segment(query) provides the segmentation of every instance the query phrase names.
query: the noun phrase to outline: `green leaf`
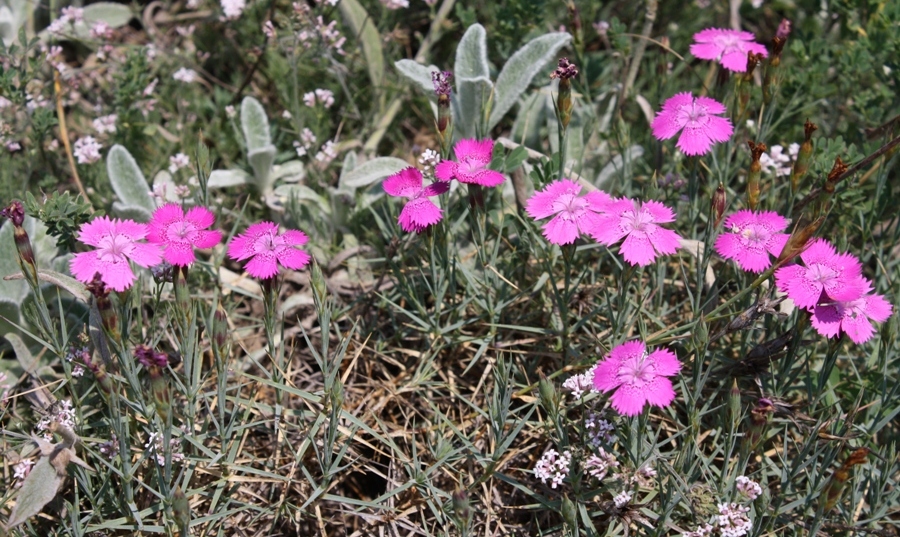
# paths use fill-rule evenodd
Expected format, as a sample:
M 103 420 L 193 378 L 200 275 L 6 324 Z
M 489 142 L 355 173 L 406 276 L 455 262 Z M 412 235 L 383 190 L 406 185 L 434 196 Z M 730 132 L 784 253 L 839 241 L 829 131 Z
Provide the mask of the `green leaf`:
M 270 193 L 273 180 L 271 177 L 272 166 L 274 162 L 277 151 L 274 145 L 270 145 L 262 147 L 249 151 L 248 155 L 248 159 L 254 171 L 254 182 L 259 192 L 266 194 Z
M 107 170 L 111 185 L 123 206 L 132 206 L 142 209 L 151 215 L 156 207 L 150 192 L 148 184 L 136 162 L 127 149 L 120 145 L 114 145 L 110 150 L 107 156 Z
M 75 36 L 81 39 L 86 39 L 90 37 L 90 31 L 94 24 L 101 21 L 106 23 L 112 28 L 117 28 L 127 25 L 134 16 L 134 14 L 128 5 L 109 2 L 97 2 L 83 7 L 83 20 L 76 22 L 73 26 L 73 32 Z
M 287 200 L 294 198 L 298 200 L 302 200 L 315 202 L 320 210 L 325 214 L 331 214 L 331 208 L 328 200 L 310 188 L 304 185 L 294 184 L 282 185 L 275 189 L 274 194 L 279 197 L 283 198 Z
M 22 271 L 18 263 L 16 253 L 16 248 L 13 236 L 13 226 L 11 222 L 7 221 L 0 229 L 0 251 L 6 253 L 0 257 L 0 296 L 19 307 L 30 291 L 25 281 L 11 281 L 3 280 L 2 278 Z M 10 320 L 19 322 L 18 314 L 15 318 Z
M 219 188 L 225 188 L 247 184 L 252 181 L 252 177 L 243 170 L 234 169 L 230 170 L 216 170 L 212 171 L 208 180 L 208 189 Z
M 398 72 L 403 75 L 411 81 L 419 85 L 426 93 L 433 93 L 434 87 L 431 73 L 441 69 L 433 65 L 425 66 L 413 60 L 403 59 L 393 63 Z
M 15 505 L 11 512 L 7 527 L 12 528 L 24 522 L 41 511 L 45 505 L 55 497 L 62 483 L 63 478 L 51 464 L 47 456 L 42 456 L 32 469 L 24 481 L 17 497 Z
M 142 206 L 132 205 L 117 202 L 113 202 L 112 207 L 113 212 L 120 217 L 126 219 L 130 219 L 144 223 L 149 222 L 152 217 L 152 211 L 149 211 Z
M 483 107 L 490 97 L 493 85 L 490 79 L 490 70 L 487 57 L 486 34 L 484 27 L 479 24 L 473 24 L 464 34 L 457 48 L 454 72 L 456 78 L 457 96 L 455 109 L 457 121 L 455 126 L 461 137 L 469 137 L 474 136 L 483 114 Z
M 241 104 L 241 124 L 247 147 L 249 158 L 249 153 L 255 150 L 269 146 L 271 146 L 271 139 L 268 120 L 266 113 L 259 101 L 250 96 L 244 98 Z
M 272 175 L 271 180 L 274 182 L 280 179 L 286 182 L 290 182 L 292 183 L 301 181 L 306 175 L 305 168 L 302 162 L 298 160 L 292 160 L 279 165 L 275 165 L 272 169 Z
M 536 75 L 544 71 L 548 63 L 555 59 L 558 51 L 573 38 L 570 34 L 563 32 L 556 32 L 541 36 L 531 40 L 516 52 L 505 64 L 496 81 L 493 104 L 488 125 L 489 129 L 495 126 L 516 102 L 529 85 Z
M 38 361 L 32 354 L 22 339 L 15 333 L 10 332 L 3 335 L 13 348 L 18 362 L 25 371 L 29 373 L 33 373 L 37 367 Z
M 338 188 L 358 188 L 370 185 L 386 177 L 396 173 L 410 166 L 409 163 L 401 159 L 393 157 L 379 157 L 361 164 L 345 175 L 342 175 Z
M 380 36 L 370 16 L 357 0 L 341 0 L 338 5 L 347 23 L 358 38 L 365 58 L 370 80 L 376 93 L 380 90 L 383 84 L 385 66 L 384 57 Z

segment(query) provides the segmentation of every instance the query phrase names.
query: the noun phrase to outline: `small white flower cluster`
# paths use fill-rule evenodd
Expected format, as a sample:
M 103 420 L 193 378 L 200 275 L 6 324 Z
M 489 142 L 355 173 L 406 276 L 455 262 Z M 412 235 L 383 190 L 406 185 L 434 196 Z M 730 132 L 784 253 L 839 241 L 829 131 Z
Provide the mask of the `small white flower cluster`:
M 590 442 L 593 446 L 597 446 L 604 442 L 607 444 L 612 444 L 616 441 L 615 428 L 609 421 L 602 419 L 600 414 L 591 413 L 585 421 L 585 427 L 590 436 Z
M 100 116 L 92 121 L 92 125 L 98 134 L 112 134 L 116 132 L 117 114 L 111 114 L 104 116 Z
M 395 10 L 403 8 L 409 8 L 409 0 L 380 0 L 384 7 L 390 10 Z
M 332 20 L 329 24 L 325 24 L 322 16 L 318 16 L 311 25 L 297 33 L 297 39 L 307 48 L 311 47 L 316 34 L 320 36 L 327 47 L 332 48 L 338 55 L 344 55 L 345 53 L 342 48 L 346 40 L 336 28 L 337 20 Z M 299 3 L 294 3 L 294 9 L 297 14 L 307 12 L 304 5 Z
M 61 34 L 69 25 L 83 20 L 83 9 L 69 6 L 62 9 L 61 12 L 61 16 L 55 20 L 47 27 L 47 31 L 52 34 Z
M 613 503 L 618 509 L 622 509 L 624 507 L 630 502 L 632 498 L 632 494 L 626 491 L 622 491 L 613 498 Z
M 329 140 L 322 146 L 315 156 L 315 160 L 321 163 L 322 167 L 326 166 L 337 157 L 336 145 L 333 141 Z
M 190 160 L 188 156 L 180 152 L 175 155 L 169 158 L 170 164 L 168 169 L 171 174 L 175 174 L 177 171 L 190 165 Z
M 100 444 L 98 447 L 98 451 L 105 456 L 110 460 L 114 459 L 118 453 L 119 447 L 117 436 L 113 431 L 110 436 L 109 440 Z
M 787 176 L 791 174 L 792 168 L 791 162 L 795 159 L 799 152 L 799 144 L 793 143 L 788 148 L 788 154 L 784 154 L 784 147 L 780 145 L 775 145 L 770 148 L 768 153 L 763 153 L 759 160 L 761 168 L 767 172 L 773 172 L 776 177 Z
M 607 453 L 603 448 L 600 448 L 598 454 L 590 456 L 583 464 L 584 472 L 594 477 L 599 480 L 603 480 L 610 470 L 619 466 L 615 456 L 611 453 Z
M 720 534 L 724 537 L 741 537 L 747 534 L 752 528 L 752 524 L 747 514 L 749 511 L 749 507 L 740 505 L 736 503 L 723 503 L 718 505 L 719 514 L 716 518 Z
M 226 20 L 235 20 L 239 18 L 246 7 L 246 0 L 221 0 L 221 4 Z
M 276 33 L 274 25 L 271 20 L 267 20 L 263 25 L 262 29 L 264 34 L 267 38 L 272 39 L 276 38 Z
M 334 95 L 332 91 L 325 89 L 317 89 L 312 92 L 305 93 L 303 97 L 304 104 L 309 107 L 315 107 L 317 103 L 322 104 L 324 108 L 329 109 L 334 103 Z
M 744 497 L 751 501 L 752 501 L 759 497 L 762 493 L 762 488 L 758 483 L 745 476 L 740 476 L 736 478 L 736 487 L 738 492 Z
M 65 61 L 62 46 L 54 45 L 49 47 L 44 47 L 44 51 L 46 55 L 46 62 L 50 64 L 55 69 L 60 73 L 64 73 L 68 67 Z
M 294 141 L 293 144 L 298 156 L 301 157 L 307 155 L 308 151 L 317 140 L 315 135 L 309 128 L 304 128 L 301 132 L 299 141 Z
M 113 34 L 113 30 L 106 22 L 102 21 L 98 21 L 93 24 L 90 30 L 90 36 L 95 39 L 106 40 L 112 38 Z
M 572 397 L 577 400 L 582 398 L 584 394 L 594 391 L 593 381 L 594 375 L 594 368 L 591 368 L 590 370 L 584 373 L 570 377 L 561 385 L 572 392 Z
M 51 423 L 56 422 L 69 429 L 74 430 L 76 425 L 75 422 L 76 412 L 72 405 L 71 401 L 67 400 L 61 400 L 56 406 L 54 411 L 47 415 L 37 423 L 36 427 L 39 432 L 47 431 L 42 435 L 45 440 L 52 441 L 52 436 L 49 431 Z
M 163 443 L 163 438 L 161 434 L 155 432 L 150 434 L 146 443 L 144 446 L 155 459 L 159 466 L 165 466 L 166 458 L 165 449 Z M 182 450 L 181 443 L 179 439 L 172 437 L 169 442 L 169 451 L 172 462 L 179 462 L 185 459 Z
M 198 76 L 196 71 L 182 67 L 177 70 L 173 75 L 173 79 L 185 83 L 192 83 L 196 80 Z
M 431 149 L 425 149 L 421 154 L 418 160 L 419 163 L 422 167 L 422 172 L 427 172 L 436 167 L 441 160 L 440 154 L 438 152 Z
M 30 459 L 24 459 L 19 462 L 13 467 L 14 472 L 13 477 L 21 482 L 16 485 L 20 486 L 22 481 L 27 477 L 31 470 L 34 464 L 34 461 Z
M 551 488 L 556 488 L 561 484 L 568 474 L 572 456 L 570 450 L 566 450 L 560 455 L 555 449 L 551 449 L 545 452 L 535 466 L 534 471 L 535 476 L 540 479 L 542 483 L 546 484 L 549 479 L 551 482 Z
M 682 533 L 682 537 L 705 537 L 709 535 L 713 532 L 715 528 L 710 524 L 706 524 L 699 527 L 694 531 Z
M 86 136 L 75 141 L 73 149 L 73 153 L 79 164 L 93 164 L 101 159 L 100 151 L 103 147 L 91 136 Z

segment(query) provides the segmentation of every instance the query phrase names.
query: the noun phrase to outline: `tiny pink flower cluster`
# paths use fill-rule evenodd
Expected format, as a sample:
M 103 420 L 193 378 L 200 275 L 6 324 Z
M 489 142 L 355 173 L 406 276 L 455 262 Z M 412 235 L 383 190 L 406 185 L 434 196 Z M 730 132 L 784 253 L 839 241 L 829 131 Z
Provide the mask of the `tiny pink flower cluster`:
M 72 273 L 80 282 L 89 283 L 97 273 L 106 285 L 119 293 L 131 287 L 136 278 L 129 261 L 146 268 L 155 266 L 164 260 L 174 266 L 188 266 L 196 261 L 195 248 L 204 249 L 211 248 L 222 241 L 222 233 L 216 230 L 209 230 L 216 217 L 205 207 L 195 207 L 185 212 L 179 204 L 169 203 L 156 210 L 148 225 L 129 220 L 110 219 L 104 215 L 82 225 L 77 239 L 96 249 L 76 254 L 69 263 Z M 278 273 L 278 264 L 293 270 L 300 270 L 310 262 L 309 254 L 295 247 L 307 243 L 308 237 L 300 231 L 290 229 L 279 236 L 276 223 L 260 222 L 249 227 L 244 233 L 233 238 L 228 247 L 228 256 L 239 261 L 249 260 L 244 268 L 254 277 L 267 280 Z
M 526 212 L 536 220 L 553 217 L 543 228 L 543 235 L 552 243 L 560 245 L 571 244 L 582 234 L 589 235 L 601 244 L 610 246 L 622 241 L 621 252 L 625 260 L 633 265 L 647 266 L 659 256 L 674 254 L 680 246 L 681 237 L 676 233 L 658 225 L 675 221 L 675 214 L 671 209 L 656 201 L 643 202 L 627 198 L 613 198 L 599 190 L 580 196 L 582 188 L 577 182 L 564 179 L 550 184 L 542 190 L 535 193 L 527 202 Z
M 534 468 L 534 474 L 545 485 L 549 479 L 551 488 L 557 488 L 568 475 L 572 457 L 571 451 L 565 450 L 561 455 L 555 449 L 550 449 L 543 454 L 541 458 L 536 464 Z
M 798 308 L 805 309 L 811 313 L 811 323 L 818 333 L 828 338 L 838 337 L 843 331 L 855 343 L 864 343 L 876 333 L 871 321 L 883 322 L 889 318 L 892 312 L 892 306 L 882 295 L 872 294 L 873 287 L 871 282 L 862 276 L 862 266 L 858 259 L 848 253 L 840 253 L 825 239 L 817 239 L 800 256 L 803 263 L 782 267 L 775 272 L 776 286 L 790 298 Z
M 450 189 L 450 182 L 455 179 L 462 183 L 487 187 L 498 187 L 504 180 L 504 176 L 498 172 L 487 168 L 491 162 L 494 142 L 490 140 L 462 139 L 454 147 L 454 152 L 458 161 L 445 160 L 438 163 L 434 170 L 436 182 L 424 187 L 422 173 L 414 167 L 409 167 L 383 180 L 383 190 L 391 196 L 410 199 L 401 211 L 398 221 L 403 231 L 420 233 L 443 218 L 443 211 L 427 198 L 445 193 Z

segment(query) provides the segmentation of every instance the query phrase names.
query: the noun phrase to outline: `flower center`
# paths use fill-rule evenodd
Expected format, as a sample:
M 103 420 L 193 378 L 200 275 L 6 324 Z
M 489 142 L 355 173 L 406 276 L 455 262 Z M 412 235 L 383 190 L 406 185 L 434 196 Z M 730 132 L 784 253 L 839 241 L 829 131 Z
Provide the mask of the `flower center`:
M 131 250 L 132 242 L 129 238 L 119 235 L 109 235 L 100 240 L 99 247 L 99 259 L 104 262 L 111 263 L 115 263 L 125 261 L 125 255 Z
M 179 222 L 175 222 L 169 227 L 168 234 L 170 240 L 181 241 L 192 241 L 196 234 L 197 227 L 188 221 L 183 221 Z
M 624 384 L 629 384 L 641 387 L 649 383 L 656 377 L 654 364 L 648 360 L 648 353 L 633 356 L 623 361 L 619 368 L 617 375 L 618 379 Z
M 271 233 L 266 233 L 258 238 L 255 244 L 255 250 L 259 253 L 264 253 L 271 252 L 277 249 L 280 243 L 275 235 Z
M 807 277 L 812 280 L 823 284 L 837 277 L 840 273 L 825 265 L 817 263 L 810 265 L 807 269 Z
M 575 219 L 584 214 L 587 205 L 587 201 L 573 193 L 567 193 L 560 196 L 554 203 L 554 211 L 567 220 Z
M 743 243 L 748 246 L 762 246 L 766 244 L 772 235 L 768 230 L 761 226 L 751 224 L 743 229 L 736 229 L 735 232 L 740 234 Z
M 722 50 L 722 55 L 724 55 L 734 51 L 742 51 L 743 42 L 738 37 L 731 35 L 724 36 L 721 36 L 716 39 L 716 43 Z
M 678 115 L 680 123 L 686 127 L 700 127 L 706 125 L 708 122 L 708 113 L 706 107 L 698 104 L 695 102 L 689 105 L 685 105 L 680 108 Z
M 463 173 L 470 174 L 475 173 L 484 169 L 484 163 L 478 159 L 471 157 L 466 157 L 463 161 L 459 163 L 459 167 L 462 169 Z
M 649 225 L 653 223 L 653 219 L 652 215 L 642 209 L 634 209 L 636 210 L 626 212 L 622 216 L 624 224 L 629 230 L 647 232 Z

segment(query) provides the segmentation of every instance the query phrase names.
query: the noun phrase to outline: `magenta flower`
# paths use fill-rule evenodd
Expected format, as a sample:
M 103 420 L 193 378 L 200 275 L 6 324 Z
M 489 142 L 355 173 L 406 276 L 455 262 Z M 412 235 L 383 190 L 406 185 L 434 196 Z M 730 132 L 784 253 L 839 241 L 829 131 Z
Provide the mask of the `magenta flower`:
M 789 220 L 771 211 L 763 211 L 756 213 L 749 210 L 741 210 L 729 216 L 725 221 L 725 227 L 729 232 L 719 236 L 715 243 L 715 249 L 724 259 L 734 259 L 743 270 L 759 273 L 771 266 L 770 254 L 776 257 L 780 255 L 790 235 L 781 232 L 788 226 Z
M 175 266 L 188 266 L 197 260 L 193 248 L 205 249 L 213 247 L 221 241 L 223 235 L 217 230 L 209 231 L 205 230 L 214 223 L 215 216 L 206 208 L 200 206 L 190 209 L 186 215 L 180 205 L 173 203 L 169 203 L 155 210 L 149 224 L 149 234 L 147 238 L 149 242 L 163 245 L 164 251 L 164 257 L 166 261 Z
M 627 198 L 619 200 L 612 200 L 606 205 L 607 214 L 601 215 L 591 232 L 592 237 L 602 244 L 610 246 L 625 238 L 620 248 L 624 259 L 632 265 L 646 266 L 653 262 L 660 255 L 670 255 L 676 253 L 680 245 L 680 236 L 675 232 L 661 227 L 657 224 L 675 221 L 675 213 L 660 202 L 653 201 L 641 202 Z
M 479 185 L 485 187 L 496 187 L 504 181 L 503 175 L 496 171 L 488 169 L 492 156 L 494 141 L 490 139 L 479 140 L 473 139 L 462 139 L 454 147 L 454 152 L 458 162 L 446 160 L 439 163 L 435 169 L 435 177 L 441 181 L 449 181 L 455 178 L 462 183 Z
M 278 272 L 278 263 L 290 270 L 300 270 L 309 263 L 311 258 L 308 253 L 295 247 L 304 245 L 308 240 L 306 234 L 298 230 L 287 230 L 282 235 L 278 235 L 278 225 L 267 221 L 263 221 L 252 225 L 243 233 L 233 238 L 228 247 L 228 256 L 232 259 L 239 261 L 250 259 L 245 266 L 245 270 L 252 276 L 263 280 L 273 278 Z
M 129 263 L 129 259 L 142 267 L 151 267 L 161 262 L 162 256 L 159 245 L 139 242 L 149 234 L 147 225 L 128 220 L 110 219 L 104 216 L 91 220 L 80 227 L 78 239 L 85 244 L 95 247 L 96 250 L 76 254 L 70 261 L 70 269 L 75 278 L 84 283 L 89 283 L 98 272 L 103 282 L 109 287 L 119 292 L 126 290 L 134 283 L 135 275 Z
M 675 95 L 667 99 L 651 124 L 653 135 L 661 141 L 674 137 L 679 131 L 683 131 L 676 145 L 683 153 L 690 156 L 706 154 L 714 143 L 725 142 L 730 138 L 733 132 L 733 127 L 729 119 L 716 116 L 726 112 L 725 106 L 710 97 L 694 97 L 689 91 Z
M 623 415 L 633 416 L 641 413 L 645 403 L 659 407 L 665 407 L 672 403 L 676 395 L 671 381 L 667 378 L 675 375 L 681 370 L 681 365 L 674 353 L 667 349 L 660 349 L 648 354 L 644 342 L 631 340 L 611 350 L 608 356 L 597 365 L 594 373 L 593 384 L 597 390 L 606 392 L 616 390 L 610 399 L 613 408 Z
M 870 283 L 865 280 L 864 294 L 854 300 L 842 301 L 823 301 L 816 305 L 811 316 L 811 323 L 818 333 L 828 338 L 838 337 L 843 330 L 854 343 L 860 344 L 870 339 L 875 334 L 875 329 L 870 321 L 883 322 L 889 318 L 892 312 L 892 307 L 882 295 L 868 294 L 871 289 Z
M 775 273 L 776 285 L 779 290 L 787 294 L 797 307 L 812 311 L 825 292 L 832 301 L 852 301 L 863 295 L 867 286 L 865 279 L 861 277 L 861 263 L 851 254 L 838 254 L 833 246 L 824 239 L 817 239 L 800 256 L 805 265 L 792 265 L 779 268 Z
M 576 182 L 566 179 L 562 179 L 549 184 L 542 190 L 535 193 L 527 202 L 526 211 L 533 219 L 538 220 L 553 216 L 553 218 L 543 226 L 543 236 L 552 243 L 562 245 L 574 243 L 581 233 L 587 234 L 599 224 L 599 216 L 606 211 L 606 207 L 612 200 L 609 195 L 601 191 L 591 192 L 583 196 L 579 196 L 583 187 Z
M 423 188 L 423 177 L 417 168 L 409 167 L 385 179 L 382 186 L 387 194 L 397 197 L 404 197 L 410 199 L 401 211 L 398 221 L 404 231 L 421 233 L 426 228 L 440 221 L 443 215 L 441 209 L 428 199 L 429 196 L 436 196 L 447 192 L 449 188 L 449 182 L 435 182 Z
M 726 29 L 708 28 L 693 35 L 695 43 L 690 46 L 690 52 L 696 57 L 701 59 L 718 61 L 726 69 L 737 72 L 746 72 L 747 68 L 748 52 L 759 54 L 766 58 L 768 54 L 764 45 L 754 42 L 755 36 L 750 32 Z

